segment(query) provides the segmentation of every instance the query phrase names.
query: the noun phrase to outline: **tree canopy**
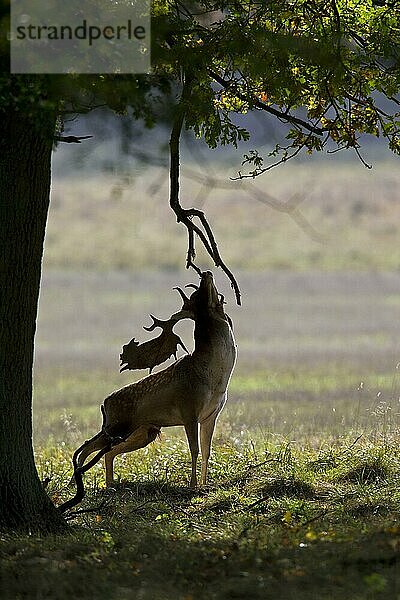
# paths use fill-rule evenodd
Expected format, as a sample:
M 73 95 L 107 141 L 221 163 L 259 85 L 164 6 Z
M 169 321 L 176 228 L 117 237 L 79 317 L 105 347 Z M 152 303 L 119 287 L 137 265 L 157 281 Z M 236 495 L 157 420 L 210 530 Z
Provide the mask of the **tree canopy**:
M 191 98 L 186 110 L 186 126 L 190 127 L 213 148 L 218 144 L 234 143 L 248 137 L 248 133 L 235 125 L 231 116 L 253 110 L 264 111 L 291 124 L 286 146 L 277 146 L 271 153 L 284 160 L 304 147 L 308 153 L 324 149 L 335 150 L 354 148 L 357 152 L 362 134 L 385 137 L 392 152 L 400 153 L 399 121 L 400 49 L 400 8 L 393 3 L 381 3 L 353 0 L 270 0 L 266 2 L 203 2 L 195 9 L 187 9 L 183 3 L 173 4 L 161 2 L 155 4 L 155 14 L 165 15 L 173 30 L 171 47 L 156 55 L 155 70 L 171 71 L 177 77 L 181 69 L 194 75 Z M 253 176 L 265 170 L 262 157 L 255 151 L 247 156 L 247 163 L 255 168 L 249 174 Z
M 1 77 L 0 111 L 11 100 L 19 110 L 54 108 L 61 115 L 67 112 L 85 112 L 103 104 L 121 114 L 129 110 L 134 118 L 143 118 L 148 126 L 155 122 L 168 91 L 176 92 L 189 76 L 192 90 L 185 102 L 185 124 L 213 148 L 218 145 L 235 144 L 249 137 L 249 133 L 235 123 L 235 114 L 243 114 L 253 110 L 263 111 L 291 125 L 287 140 L 271 150 L 271 156 L 284 161 L 302 149 L 309 153 L 326 149 L 332 151 L 351 148 L 358 152 L 363 134 L 384 138 L 391 151 L 400 154 L 400 7 L 394 1 L 361 0 L 263 0 L 180 2 L 165 0 L 154 0 L 152 4 L 152 72 L 149 76 L 119 75 L 74 75 Z M 270 167 L 255 148 L 246 158 L 250 176 L 258 175 Z

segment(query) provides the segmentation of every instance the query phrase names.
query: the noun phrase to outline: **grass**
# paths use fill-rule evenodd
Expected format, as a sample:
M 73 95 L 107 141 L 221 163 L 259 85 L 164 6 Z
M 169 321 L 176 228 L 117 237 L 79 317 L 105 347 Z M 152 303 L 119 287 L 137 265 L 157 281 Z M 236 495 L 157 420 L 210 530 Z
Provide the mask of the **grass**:
M 217 598 L 348 599 L 357 600 L 398 598 L 400 531 L 398 512 L 400 503 L 399 466 L 400 455 L 396 444 L 386 445 L 348 438 L 318 448 L 284 441 L 278 443 L 218 441 L 212 457 L 209 486 L 194 492 L 187 488 L 189 461 L 186 445 L 181 439 L 169 444 L 157 444 L 118 460 L 118 482 L 112 489 L 104 490 L 104 472 L 99 465 L 87 476 L 88 497 L 71 520 L 71 531 L 68 536 L 41 538 L 33 536 L 23 538 L 3 536 L 1 545 L 2 597 L 6 599 L 33 598 L 63 599 L 68 596 L 87 598 L 127 598 L 160 599 Z M 57 503 L 73 493 L 67 488 L 71 447 L 46 446 L 37 452 L 40 477 L 50 479 L 47 490 Z
M 225 436 L 242 437 L 262 432 L 262 436 L 283 436 L 297 440 L 301 439 L 339 436 L 341 432 L 352 431 L 358 433 L 375 431 L 377 436 L 384 435 L 384 430 L 397 427 L 400 422 L 396 402 L 396 395 L 400 388 L 398 371 L 383 373 L 368 373 L 361 382 L 360 374 L 354 367 L 324 368 L 310 370 L 306 367 L 293 369 L 255 370 L 251 372 L 238 366 L 230 385 L 229 400 L 222 414 L 218 428 Z M 124 377 L 113 371 L 93 368 L 89 370 L 59 372 L 51 369 L 43 371 L 36 377 L 34 411 L 35 440 L 40 445 L 50 438 L 56 443 L 61 441 L 78 444 L 83 438 L 93 435 L 101 423 L 100 404 L 109 393 L 136 378 L 129 372 Z

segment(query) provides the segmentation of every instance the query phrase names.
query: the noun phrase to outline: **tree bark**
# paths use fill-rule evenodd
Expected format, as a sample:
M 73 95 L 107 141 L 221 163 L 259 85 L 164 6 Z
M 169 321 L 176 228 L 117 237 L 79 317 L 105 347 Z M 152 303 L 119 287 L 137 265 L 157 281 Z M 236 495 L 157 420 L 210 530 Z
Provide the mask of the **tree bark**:
M 0 528 L 5 529 L 21 529 L 27 531 L 55 531 L 65 526 L 62 518 L 48 497 L 40 481 L 35 467 L 32 440 L 32 379 L 34 343 L 45 231 L 49 204 L 52 139 L 56 117 L 50 112 L 42 111 L 40 123 L 32 116 L 22 115 L 16 109 L 10 109 L 6 119 L 2 119 L 0 125 Z

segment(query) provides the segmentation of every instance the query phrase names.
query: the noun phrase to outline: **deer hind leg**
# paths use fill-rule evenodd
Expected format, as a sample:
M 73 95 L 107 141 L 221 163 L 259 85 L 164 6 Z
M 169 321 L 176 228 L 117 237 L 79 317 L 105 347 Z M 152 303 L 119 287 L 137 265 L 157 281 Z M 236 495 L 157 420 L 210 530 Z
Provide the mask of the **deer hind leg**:
M 103 449 L 107 444 L 108 440 L 102 431 L 89 440 L 88 440 L 74 453 L 73 464 L 75 473 L 76 469 L 81 469 L 89 456 L 96 451 Z M 73 474 L 69 483 L 69 486 L 75 484 L 75 474 Z
M 125 442 L 120 443 L 105 455 L 106 479 L 106 485 L 107 487 L 113 484 L 113 463 L 116 456 L 123 453 L 127 453 L 144 447 L 155 440 L 160 433 L 160 429 L 158 427 L 151 425 L 144 426 L 141 426 L 132 433 Z
M 197 461 L 199 452 L 198 431 L 198 425 L 197 421 L 196 421 L 185 424 L 185 430 L 188 441 L 191 457 L 192 464 L 190 486 L 192 489 L 197 487 L 197 476 L 196 472 L 197 466 Z
M 76 468 L 82 468 L 87 458 L 94 452 L 103 448 L 107 444 L 108 440 L 106 436 L 103 432 L 101 432 L 95 436 L 84 444 L 81 451 L 77 454 L 76 461 Z

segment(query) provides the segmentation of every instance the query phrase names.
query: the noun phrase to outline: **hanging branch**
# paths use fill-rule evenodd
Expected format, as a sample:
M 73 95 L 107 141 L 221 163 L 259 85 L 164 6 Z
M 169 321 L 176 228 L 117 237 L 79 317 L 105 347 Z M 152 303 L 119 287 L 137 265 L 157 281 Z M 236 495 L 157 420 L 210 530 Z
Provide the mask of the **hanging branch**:
M 197 235 L 207 252 L 213 260 L 216 267 L 220 267 L 225 273 L 230 281 L 235 293 L 237 304 L 241 305 L 241 293 L 237 282 L 233 274 L 225 264 L 221 257 L 216 240 L 211 227 L 205 215 L 201 210 L 194 208 L 184 209 L 180 203 L 179 196 L 180 162 L 179 149 L 181 133 L 185 117 L 185 110 L 191 94 L 191 79 L 187 78 L 183 85 L 183 89 L 180 101 L 178 105 L 171 133 L 170 140 L 170 206 L 176 215 L 178 224 L 180 222 L 186 226 L 188 233 L 188 247 L 186 263 L 186 268 L 192 267 L 198 274 L 202 273 L 194 261 L 196 256 L 195 245 L 195 239 Z M 200 223 L 200 227 L 193 221 L 197 218 Z

